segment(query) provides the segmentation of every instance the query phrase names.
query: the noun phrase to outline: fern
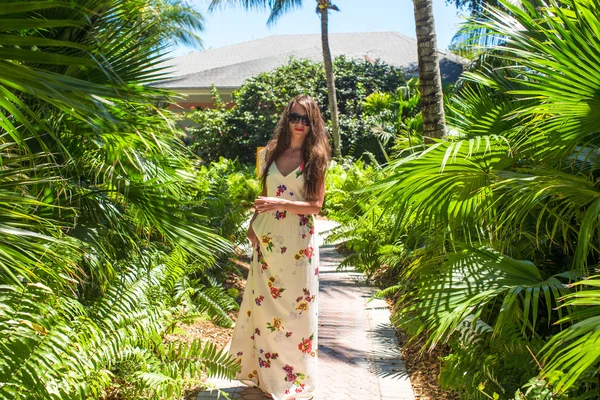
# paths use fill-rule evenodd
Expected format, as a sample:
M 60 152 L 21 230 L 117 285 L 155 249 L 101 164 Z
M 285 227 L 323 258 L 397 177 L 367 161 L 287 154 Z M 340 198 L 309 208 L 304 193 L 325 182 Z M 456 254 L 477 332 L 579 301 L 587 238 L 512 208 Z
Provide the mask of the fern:
M 180 281 L 175 289 L 175 299 L 179 302 L 184 303 L 189 307 L 191 312 L 198 313 L 206 313 L 217 325 L 225 327 L 232 327 L 234 323 L 226 312 L 237 309 L 238 306 L 234 299 L 230 296 L 224 288 L 219 286 L 209 287 L 199 284 L 198 280 L 192 280 L 185 278 Z
M 0 329 L 3 333 L 3 338 L 0 343 L 0 399 L 77 398 L 76 393 L 85 390 L 85 366 L 78 356 L 76 331 L 72 328 L 78 325 L 76 320 L 74 326 L 64 319 L 60 305 L 51 289 L 40 284 L 30 284 L 25 287 L 5 286 L 0 287 Z
M 161 396 L 180 395 L 189 382 L 197 383 L 200 375 L 232 377 L 238 367 L 230 356 L 209 343 L 202 348 L 199 342 L 192 344 L 162 344 L 162 337 L 170 324 L 169 315 L 163 311 L 171 305 L 160 300 L 169 297 L 156 293 L 168 293 L 162 284 L 170 273 L 178 274 L 177 270 L 160 263 L 148 269 L 130 266 L 127 274 L 115 281 L 95 304 L 85 306 L 56 295 L 50 288 L 31 284 L 24 288 L 2 286 L 0 292 L 0 330 L 9 334 L 0 343 L 0 398 L 43 399 L 41 398 L 74 399 L 100 393 L 110 381 L 110 370 L 133 358 L 146 361 L 139 367 L 156 376 L 170 377 L 155 388 L 147 388 L 150 378 L 139 380 L 137 384 L 141 391 L 153 390 Z M 222 288 L 209 288 L 207 299 L 224 297 Z M 232 300 L 221 300 L 220 305 L 231 306 Z M 215 309 L 220 307 L 216 300 L 211 300 Z M 163 257 L 156 257 L 157 262 Z
M 398 285 L 393 285 L 381 290 L 377 291 L 375 295 L 373 296 L 376 298 L 387 298 L 393 295 L 401 290 L 404 286 L 400 284 L 396 284 Z
M 208 342 L 204 347 L 200 341 L 194 341 L 189 343 L 170 343 L 157 349 L 156 357 L 160 360 L 159 370 L 150 372 L 137 372 L 136 377 L 141 382 L 143 387 L 148 388 L 158 399 L 170 398 L 183 392 L 185 388 L 192 384 L 203 386 L 203 376 L 233 379 L 239 370 L 239 365 L 229 355 L 225 350 L 218 350 L 214 344 Z

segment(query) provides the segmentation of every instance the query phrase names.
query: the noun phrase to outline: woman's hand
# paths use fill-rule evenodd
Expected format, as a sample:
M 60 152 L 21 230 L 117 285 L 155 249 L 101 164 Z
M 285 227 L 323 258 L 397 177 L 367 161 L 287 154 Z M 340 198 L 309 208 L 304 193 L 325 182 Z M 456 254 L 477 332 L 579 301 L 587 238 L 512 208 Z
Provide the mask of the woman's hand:
M 247 237 L 250 241 L 253 249 L 257 249 L 259 246 L 259 240 L 251 225 L 250 226 L 247 233 Z
M 288 200 L 272 197 L 259 196 L 255 201 L 254 204 L 257 213 L 261 213 L 270 212 L 276 210 L 280 210 L 284 208 L 284 205 L 289 203 Z

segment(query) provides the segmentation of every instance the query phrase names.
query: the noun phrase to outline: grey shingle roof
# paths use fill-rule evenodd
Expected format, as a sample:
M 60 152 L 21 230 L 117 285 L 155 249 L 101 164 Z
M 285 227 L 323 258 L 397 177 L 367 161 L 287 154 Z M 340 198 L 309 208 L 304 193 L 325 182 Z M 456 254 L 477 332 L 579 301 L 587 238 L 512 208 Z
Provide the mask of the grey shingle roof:
M 171 68 L 173 78 L 153 85 L 159 87 L 176 89 L 189 88 L 210 88 L 213 84 L 220 88 L 233 88 L 241 86 L 244 80 L 260 73 L 272 70 L 288 62 L 291 56 L 301 59 L 309 59 L 315 61 L 322 61 L 321 34 L 299 34 L 297 35 L 278 35 L 190 54 L 172 59 L 167 63 Z M 393 32 L 368 32 L 364 33 L 333 33 L 329 35 L 332 56 L 344 55 L 349 58 L 369 59 L 374 60 L 379 59 L 391 65 L 404 68 L 409 75 L 416 74 L 417 58 L 417 43 L 415 39 Z M 440 64 L 443 81 L 455 81 L 462 70 L 462 62 L 458 57 L 440 52 Z

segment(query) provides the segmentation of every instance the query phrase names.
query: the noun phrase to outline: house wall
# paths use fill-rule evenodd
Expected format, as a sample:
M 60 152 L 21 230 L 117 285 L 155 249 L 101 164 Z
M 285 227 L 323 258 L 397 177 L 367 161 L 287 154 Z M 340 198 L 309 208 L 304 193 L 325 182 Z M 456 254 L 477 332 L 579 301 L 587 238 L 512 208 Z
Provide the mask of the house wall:
M 174 111 L 178 111 L 189 110 L 195 108 L 199 108 L 203 109 L 208 108 L 213 108 L 214 98 L 213 100 L 212 89 L 206 88 L 195 89 L 181 88 L 174 88 L 173 91 L 181 94 L 182 98 L 177 103 L 177 105 L 171 105 L 169 108 Z M 217 88 L 222 101 L 224 101 L 228 110 L 234 106 L 232 92 L 238 88 Z
M 175 106 L 175 104 L 169 105 L 169 109 L 173 111 L 188 111 L 194 109 L 198 109 L 213 108 L 214 104 L 212 101 L 198 102 L 191 102 L 187 101 L 185 102 L 178 102 Z M 226 108 L 231 109 L 236 103 L 230 102 L 226 102 Z

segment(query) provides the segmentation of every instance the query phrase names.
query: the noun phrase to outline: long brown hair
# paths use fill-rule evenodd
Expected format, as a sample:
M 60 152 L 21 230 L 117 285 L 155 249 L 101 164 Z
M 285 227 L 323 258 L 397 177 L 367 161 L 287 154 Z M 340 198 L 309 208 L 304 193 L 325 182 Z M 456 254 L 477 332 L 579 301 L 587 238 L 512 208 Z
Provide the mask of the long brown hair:
M 310 123 L 310 129 L 303 144 L 302 151 L 304 183 L 305 198 L 310 201 L 316 200 L 318 196 L 319 183 L 324 179 L 330 156 L 331 149 L 319 106 L 311 96 L 305 95 L 298 95 L 291 100 L 282 113 L 274 131 L 273 138 L 266 144 L 267 158 L 265 168 L 262 172 L 262 183 L 264 188 L 270 166 L 291 144 L 291 134 L 288 122 L 288 116 L 294 104 L 299 104 L 306 110 Z

